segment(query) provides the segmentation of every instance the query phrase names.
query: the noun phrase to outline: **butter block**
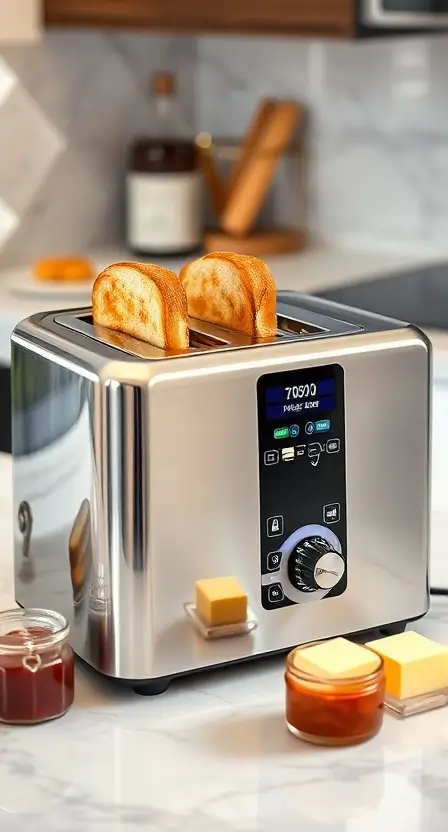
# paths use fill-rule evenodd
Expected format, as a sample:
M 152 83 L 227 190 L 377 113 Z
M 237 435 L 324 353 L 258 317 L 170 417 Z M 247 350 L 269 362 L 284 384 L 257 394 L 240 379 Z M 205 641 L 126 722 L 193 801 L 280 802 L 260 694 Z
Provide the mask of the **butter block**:
M 307 647 L 297 649 L 294 654 L 293 663 L 298 670 L 320 678 L 333 678 L 343 679 L 366 675 L 376 671 L 379 665 L 379 658 L 371 651 L 342 637 L 334 639 Z
M 406 632 L 370 642 L 366 645 L 383 657 L 386 679 L 386 693 L 396 699 L 402 700 L 422 695 L 448 686 L 448 647 L 437 643 L 413 631 Z
M 217 626 L 241 623 L 247 620 L 247 596 L 235 577 L 223 577 L 219 578 L 202 579 L 196 582 L 196 607 L 197 613 L 204 623 L 210 626 Z

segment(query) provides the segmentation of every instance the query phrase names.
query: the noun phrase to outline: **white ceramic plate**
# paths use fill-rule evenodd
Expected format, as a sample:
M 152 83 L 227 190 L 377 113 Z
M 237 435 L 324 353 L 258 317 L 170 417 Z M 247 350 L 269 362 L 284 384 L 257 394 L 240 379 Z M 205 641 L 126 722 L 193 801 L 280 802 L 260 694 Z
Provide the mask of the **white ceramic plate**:
M 59 282 L 40 281 L 36 279 L 29 273 L 20 272 L 8 278 L 4 285 L 10 295 L 21 297 L 30 297 L 77 298 L 90 300 L 93 283 L 93 281 L 67 283 Z

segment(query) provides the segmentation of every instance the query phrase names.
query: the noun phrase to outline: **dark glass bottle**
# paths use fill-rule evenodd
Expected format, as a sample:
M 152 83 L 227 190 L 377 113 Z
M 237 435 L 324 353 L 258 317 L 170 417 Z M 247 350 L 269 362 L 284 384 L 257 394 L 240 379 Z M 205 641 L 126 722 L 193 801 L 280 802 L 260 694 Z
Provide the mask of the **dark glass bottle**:
M 152 93 L 155 105 L 155 117 L 150 136 L 136 139 L 130 149 L 127 177 L 127 237 L 128 245 L 133 254 L 144 258 L 187 255 L 200 249 L 202 235 L 201 220 L 201 177 L 196 146 L 193 140 L 186 137 L 173 75 L 158 73 L 151 80 Z

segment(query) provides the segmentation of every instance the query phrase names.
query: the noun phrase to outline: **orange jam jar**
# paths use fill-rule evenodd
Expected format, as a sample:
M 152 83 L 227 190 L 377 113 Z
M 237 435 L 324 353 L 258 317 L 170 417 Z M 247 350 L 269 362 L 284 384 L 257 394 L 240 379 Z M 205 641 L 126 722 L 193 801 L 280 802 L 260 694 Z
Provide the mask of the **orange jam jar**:
M 364 675 L 355 676 L 347 678 L 329 678 L 322 675 L 308 673 L 297 667 L 296 652 L 315 645 L 308 644 L 296 648 L 288 654 L 285 674 L 286 690 L 286 720 L 288 729 L 296 736 L 305 741 L 316 744 L 328 746 L 345 746 L 361 743 L 375 736 L 381 728 L 383 720 L 385 688 L 385 678 L 383 660 L 378 654 L 369 651 L 374 658 L 374 669 Z

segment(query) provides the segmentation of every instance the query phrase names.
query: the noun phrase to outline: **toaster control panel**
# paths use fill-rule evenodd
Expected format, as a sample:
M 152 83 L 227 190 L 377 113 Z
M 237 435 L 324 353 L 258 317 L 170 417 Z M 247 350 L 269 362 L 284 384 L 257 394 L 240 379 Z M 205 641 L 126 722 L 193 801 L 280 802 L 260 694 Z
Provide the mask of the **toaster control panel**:
M 347 587 L 345 421 L 344 406 L 344 371 L 340 365 L 332 364 L 317 367 L 263 375 L 257 383 L 261 558 L 260 581 L 262 606 L 268 610 L 320 600 L 341 595 Z

